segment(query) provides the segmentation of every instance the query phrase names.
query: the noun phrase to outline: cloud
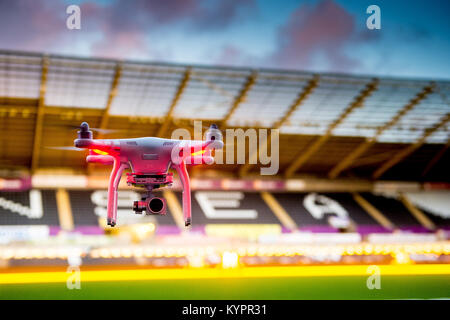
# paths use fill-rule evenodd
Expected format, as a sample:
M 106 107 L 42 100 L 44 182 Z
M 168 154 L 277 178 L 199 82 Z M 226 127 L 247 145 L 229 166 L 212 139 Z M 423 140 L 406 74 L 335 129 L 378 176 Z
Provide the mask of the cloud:
M 0 1 L 0 41 L 2 48 L 16 50 L 49 51 L 67 51 L 68 47 L 77 45 L 75 41 L 86 44 L 90 47 L 90 55 L 120 58 L 128 58 L 141 57 L 145 58 L 164 57 L 164 53 L 160 52 L 151 44 L 151 35 L 157 32 L 164 32 L 165 27 L 185 26 L 185 30 L 192 32 L 214 32 L 229 27 L 245 10 L 254 10 L 255 6 L 254 0 L 229 0 L 225 1 L 191 0 L 173 0 L 169 1 L 157 0 L 150 1 L 146 0 L 119 0 L 105 4 L 101 4 L 93 1 L 84 1 L 80 3 L 81 13 L 81 30 L 71 31 L 66 28 L 66 5 L 62 2 L 51 0 L 18 0 L 16 1 Z
M 65 18 L 65 8 L 62 4 L 48 0 L 36 0 L 34 1 L 20 0 L 14 1 L 0 1 L 0 41 L 2 48 L 18 50 L 35 50 L 44 51 L 48 48 L 59 44 L 64 41 L 62 35 L 62 31 L 66 29 Z
M 251 63 L 251 58 L 241 49 L 233 45 L 226 45 L 221 48 L 216 56 L 213 61 L 213 64 L 222 65 L 245 66 L 249 66 Z
M 125 0 L 118 0 L 113 5 L 102 8 L 101 13 L 97 12 L 87 19 L 96 19 L 102 31 L 102 40 L 94 44 L 92 53 L 96 55 L 120 57 L 129 57 L 139 53 L 143 55 L 164 57 L 163 53 L 157 51 L 149 40 L 151 34 L 166 27 L 183 24 L 192 32 L 205 31 L 203 32 L 217 31 L 231 25 L 241 12 L 255 7 L 254 0 L 231 0 L 223 1 L 189 0 L 156 1 L 140 0 L 133 1 Z
M 195 29 L 212 30 L 219 30 L 227 27 L 237 20 L 247 18 L 257 11 L 257 6 L 255 0 L 216 0 L 215 2 L 211 1 L 209 3 L 215 3 L 215 5 L 207 7 L 203 6 L 199 6 L 193 16 L 193 26 Z
M 276 48 L 272 53 L 259 56 L 249 55 L 244 48 L 238 48 L 231 44 L 223 46 L 213 63 L 228 65 L 237 65 L 255 67 L 266 67 L 315 71 L 344 72 L 351 72 L 364 70 L 366 63 L 362 58 L 351 56 L 352 48 L 361 48 L 366 44 L 370 44 L 380 39 L 380 33 L 363 28 L 358 29 L 355 17 L 333 0 L 324 0 L 314 3 L 302 3 L 279 28 L 276 40 Z
M 361 61 L 348 55 L 346 51 L 350 45 L 354 45 L 372 40 L 373 36 L 365 31 L 363 32 L 357 30 L 354 16 L 353 16 L 335 1 L 329 0 L 325 0 L 315 4 L 305 3 L 293 12 L 285 25 L 283 25 L 279 31 L 279 40 L 277 50 L 267 58 L 267 63 L 274 64 L 279 67 L 286 68 L 293 68 L 309 70 L 314 68 L 317 64 L 318 58 L 321 59 L 320 63 L 325 63 L 329 65 L 324 68 L 336 71 L 349 71 L 361 67 Z

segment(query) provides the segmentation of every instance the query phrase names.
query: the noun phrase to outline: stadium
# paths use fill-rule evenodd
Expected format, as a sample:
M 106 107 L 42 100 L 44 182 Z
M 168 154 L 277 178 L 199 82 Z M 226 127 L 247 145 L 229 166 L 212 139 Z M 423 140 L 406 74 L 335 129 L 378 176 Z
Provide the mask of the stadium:
M 7 299 L 326 299 L 375 299 L 448 298 L 450 294 L 450 225 L 449 158 L 450 82 L 432 79 L 397 78 L 201 65 L 190 65 L 76 57 L 1 50 L 0 58 L 0 299 Z M 109 167 L 85 162 L 86 153 L 58 147 L 72 145 L 80 122 L 87 121 L 107 138 L 169 137 L 176 128 L 184 128 L 192 132 L 195 120 L 201 120 L 204 127 L 216 122 L 224 132 L 227 128 L 279 129 L 279 168 L 276 175 L 259 175 L 263 164 L 220 164 L 192 166 L 189 170 L 192 186 L 192 228 L 185 228 L 182 215 L 180 185 L 176 177 L 172 188 L 163 188 L 161 194 L 167 202 L 168 212 L 165 216 L 135 215 L 130 207 L 138 197 L 137 191 L 121 182 L 118 203 L 119 224 L 113 229 L 105 224 Z M 246 160 L 252 156 L 247 147 Z M 225 141 L 225 155 L 230 141 Z

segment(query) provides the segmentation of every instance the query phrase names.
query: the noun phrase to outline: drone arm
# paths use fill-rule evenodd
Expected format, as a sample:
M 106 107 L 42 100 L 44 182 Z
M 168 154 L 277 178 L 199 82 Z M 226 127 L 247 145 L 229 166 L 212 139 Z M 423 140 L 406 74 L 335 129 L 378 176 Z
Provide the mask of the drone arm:
M 202 146 L 202 148 L 207 150 L 216 149 L 222 149 L 224 144 L 223 145 L 223 141 L 219 140 L 208 140 L 210 141 L 205 141 Z
M 183 190 L 182 194 L 183 202 L 183 210 L 185 221 L 185 226 L 189 226 L 191 223 L 191 198 L 190 181 L 185 162 L 183 161 L 182 161 L 178 164 L 173 166 L 176 170 L 180 178 L 182 184 Z

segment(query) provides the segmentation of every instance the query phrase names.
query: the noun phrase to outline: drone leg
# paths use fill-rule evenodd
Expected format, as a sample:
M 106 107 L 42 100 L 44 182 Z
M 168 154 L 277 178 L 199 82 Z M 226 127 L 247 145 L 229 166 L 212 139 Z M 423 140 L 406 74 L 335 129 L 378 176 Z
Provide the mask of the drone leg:
M 174 166 L 177 171 L 181 181 L 183 188 L 182 196 L 183 200 L 183 211 L 185 219 L 185 226 L 187 226 L 191 225 L 191 198 L 190 181 L 186 167 L 186 166 L 183 160 L 179 165 Z
M 108 192 L 107 216 L 107 224 L 112 227 L 116 225 L 117 217 L 118 188 L 123 170 L 128 166 L 125 164 L 119 164 L 119 158 L 114 157 L 113 169 L 110 176 Z

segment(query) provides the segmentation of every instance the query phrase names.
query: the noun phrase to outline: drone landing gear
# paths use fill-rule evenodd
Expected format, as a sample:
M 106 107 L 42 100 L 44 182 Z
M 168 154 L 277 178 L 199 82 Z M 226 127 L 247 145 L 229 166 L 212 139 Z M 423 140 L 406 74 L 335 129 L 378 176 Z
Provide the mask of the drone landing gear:
M 191 196 L 190 181 L 188 173 L 186 168 L 186 164 L 182 161 L 180 164 L 176 165 L 174 164 L 172 165 L 176 170 L 180 178 L 183 189 L 182 195 L 183 201 L 183 211 L 185 219 L 185 226 L 187 227 L 191 225 Z
M 114 227 L 116 224 L 116 222 L 110 218 L 107 218 L 107 224 L 112 227 Z
M 152 190 L 166 186 L 171 186 L 173 182 L 173 177 L 172 173 L 162 174 L 127 173 L 127 184 L 147 189 L 147 193 L 141 201 L 135 201 L 133 204 L 133 209 L 135 213 L 140 214 L 144 211 L 148 214 L 153 215 L 166 215 L 166 204 L 164 199 L 156 197 L 152 194 Z M 119 157 L 109 156 L 102 156 L 102 163 L 113 163 L 113 168 L 110 177 L 108 192 L 107 219 L 107 224 L 112 227 L 116 226 L 117 214 L 118 188 L 122 173 L 129 165 L 125 163 L 120 163 Z M 183 201 L 183 211 L 185 219 L 185 226 L 191 226 L 191 200 L 190 183 L 188 174 L 185 163 L 181 162 L 179 165 L 171 164 L 177 171 L 180 178 L 183 189 L 182 195 Z M 90 162 L 95 162 L 97 155 L 93 158 Z
M 120 161 L 117 157 L 107 156 L 113 159 L 113 169 L 111 173 L 110 178 L 108 192 L 107 215 L 107 224 L 112 227 L 116 226 L 117 216 L 118 189 L 121 177 L 124 169 L 128 168 L 128 165 L 124 163 L 120 163 Z

